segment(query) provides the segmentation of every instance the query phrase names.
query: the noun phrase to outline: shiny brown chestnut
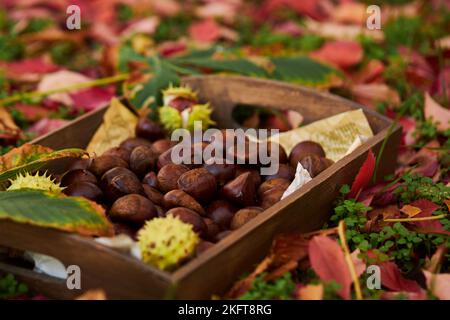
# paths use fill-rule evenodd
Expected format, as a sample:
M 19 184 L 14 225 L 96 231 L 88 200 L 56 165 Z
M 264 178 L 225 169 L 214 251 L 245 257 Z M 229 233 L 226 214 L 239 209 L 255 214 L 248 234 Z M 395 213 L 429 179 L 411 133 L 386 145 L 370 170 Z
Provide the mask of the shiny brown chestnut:
M 137 124 L 135 132 L 137 137 L 140 137 L 146 139 L 150 141 L 154 141 L 165 138 L 165 132 L 162 126 L 159 124 L 147 118 L 143 117 L 141 118 L 140 118 Z
M 263 211 L 263 209 L 259 207 L 248 207 L 238 211 L 233 217 L 232 222 L 231 220 L 230 228 L 231 230 L 235 230 L 241 227 L 247 223 Z
M 157 216 L 157 211 L 153 204 L 150 200 L 143 196 L 138 194 L 130 194 L 117 199 L 114 203 L 109 211 L 109 215 L 112 220 L 118 221 L 129 222 L 141 225 L 147 220 L 151 219 Z
M 271 175 L 269 175 L 263 176 L 264 180 L 268 181 L 269 180 L 277 178 L 282 178 L 291 181 L 294 179 L 295 173 L 295 169 L 289 165 L 287 164 L 279 164 L 279 166 L 277 172 Z
M 115 176 L 110 179 L 109 183 L 104 184 L 105 186 L 103 190 L 105 193 L 109 201 L 113 202 L 119 198 L 129 194 L 144 194 L 144 190 L 142 185 L 138 178 L 134 175 L 131 175 L 127 173 L 123 173 Z
M 260 176 L 260 171 L 256 169 L 253 169 L 241 166 L 237 166 L 236 171 L 235 178 L 243 174 L 244 173 L 249 172 L 252 180 L 254 182 L 256 190 L 258 188 L 262 181 L 261 174 Z
M 206 202 L 212 199 L 216 193 L 217 183 L 215 177 L 209 171 L 204 168 L 196 168 L 198 169 L 193 169 L 186 172 L 179 177 L 177 182 L 178 188 L 184 191 L 196 199 L 201 202 Z
M 307 140 L 299 143 L 296 145 L 294 147 L 291 151 L 289 158 L 290 165 L 294 168 L 298 167 L 297 166 L 297 163 L 301 161 L 304 157 L 312 154 L 321 157 L 325 157 L 325 152 L 321 145 L 315 142 Z
M 161 139 L 154 142 L 153 141 L 152 148 L 155 154 L 160 155 L 175 145 L 175 142 L 172 141 L 168 139 Z
M 212 220 L 208 218 L 204 218 L 204 221 L 207 227 L 207 239 L 209 239 L 213 240 L 220 231 L 221 231 L 218 225 Z
M 127 162 L 129 162 L 131 151 L 131 150 L 120 147 L 116 147 L 109 149 L 102 154 L 105 155 L 110 155 L 122 158 L 124 160 Z
M 175 164 L 169 163 L 160 169 L 157 175 L 158 187 L 162 192 L 166 193 L 170 191 L 178 188 L 177 182 L 181 175 L 182 175 L 190 170 L 186 166 L 179 164 Z
M 236 171 L 236 165 L 234 164 L 225 164 L 227 163 L 220 164 L 216 163 L 213 163 L 209 164 L 205 164 L 204 167 L 209 172 L 215 177 L 217 182 L 219 185 L 223 185 L 234 178 Z
M 329 165 L 328 159 L 321 157 L 320 157 L 313 155 L 308 155 L 300 160 L 300 162 L 304 169 L 306 169 L 309 173 L 311 177 L 315 177 L 316 176 L 327 168 Z
M 284 188 L 282 188 L 276 187 L 266 191 L 262 194 L 260 198 L 261 200 L 261 206 L 264 210 L 270 207 L 280 201 L 286 189 Z
M 235 204 L 242 206 L 251 206 L 256 204 L 256 191 L 255 184 L 251 176 L 251 172 L 246 172 L 237 177 L 225 185 L 222 190 L 222 194 L 226 199 Z
M 143 186 L 144 192 L 148 199 L 150 199 L 154 204 L 159 205 L 163 205 L 163 195 L 160 191 L 155 188 L 145 184 L 141 185 Z
M 100 188 L 95 184 L 89 182 L 83 181 L 79 182 L 75 182 L 71 184 L 66 188 L 63 191 L 65 195 L 72 196 L 83 197 L 89 199 L 89 200 L 98 201 L 102 199 L 103 195 L 103 194 Z
M 214 246 L 214 243 L 208 241 L 202 240 L 198 243 L 198 244 L 196 248 L 196 256 L 198 256 L 200 255 L 209 249 Z
M 148 185 L 154 188 L 158 188 L 158 186 L 157 177 L 155 172 L 151 171 L 146 174 L 142 180 L 143 183 Z
M 152 143 L 149 141 L 145 139 L 137 137 L 131 137 L 133 138 L 129 138 L 123 141 L 119 146 L 120 147 L 130 151 L 130 152 L 136 147 L 142 145 L 152 146 Z
M 153 148 L 145 145 L 141 145 L 133 149 L 133 151 L 131 152 L 129 164 L 131 170 L 137 175 L 141 177 L 153 169 L 156 163 L 157 159 L 157 155 L 153 152 Z
M 168 212 L 167 210 L 166 216 L 171 216 L 178 217 L 180 220 L 193 226 L 193 231 L 197 232 L 201 236 L 199 237 L 205 238 L 207 235 L 207 228 L 206 224 L 203 219 L 199 214 L 194 211 L 187 208 L 181 207 L 171 208 Z
M 113 168 L 117 167 L 121 167 L 128 168 L 128 163 L 121 158 L 116 156 L 108 155 L 103 155 L 98 157 L 94 158 L 89 168 L 89 170 L 97 176 L 101 176 L 107 171 Z
M 208 206 L 207 210 L 207 214 L 209 218 L 213 221 L 223 230 L 228 229 L 231 221 L 236 210 L 230 203 L 224 200 L 215 200 Z
M 216 241 L 216 243 L 224 239 L 229 236 L 232 232 L 231 230 L 224 230 L 217 234 L 214 240 L 215 243 Z
M 276 178 L 274 179 L 268 180 L 261 184 L 259 188 L 258 189 L 258 195 L 261 197 L 265 192 L 274 188 L 277 188 L 286 190 L 290 184 L 291 182 L 285 179 L 280 178 Z
M 95 184 L 98 182 L 96 176 L 89 171 L 84 169 L 77 169 L 67 172 L 61 179 L 61 186 L 65 187 L 68 186 L 73 183 L 78 182 L 89 182 Z
M 191 196 L 185 192 L 176 188 L 175 190 L 170 191 L 164 195 L 163 200 L 163 204 L 165 208 L 181 207 L 185 207 L 194 211 L 198 213 L 203 216 L 207 214 L 206 213 L 202 206 Z

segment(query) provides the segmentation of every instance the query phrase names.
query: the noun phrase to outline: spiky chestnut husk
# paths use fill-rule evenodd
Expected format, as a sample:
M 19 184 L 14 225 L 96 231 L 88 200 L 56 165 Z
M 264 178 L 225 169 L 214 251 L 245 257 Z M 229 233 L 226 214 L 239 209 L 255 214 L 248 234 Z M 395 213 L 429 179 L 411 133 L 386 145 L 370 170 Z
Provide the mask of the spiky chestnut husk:
M 208 127 L 215 124 L 215 123 L 211 118 L 212 109 L 211 108 L 209 104 L 209 103 L 205 104 L 198 104 L 193 106 L 189 113 L 188 119 L 187 122 L 187 126 L 186 126 L 189 131 L 193 131 L 194 129 L 194 122 L 196 121 L 200 121 L 202 125 L 202 129 L 204 130 L 208 129 Z
M 31 173 L 26 172 L 24 176 L 20 172 L 15 179 L 10 179 L 11 185 L 7 189 L 7 191 L 23 189 L 34 189 L 47 191 L 57 193 L 61 193 L 65 189 L 61 187 L 59 183 L 55 183 L 55 180 L 48 176 L 45 173 L 41 176 L 38 171 L 35 175 L 29 174 Z
M 164 105 L 170 105 L 170 102 L 175 99 L 179 98 L 183 98 L 190 101 L 197 102 L 198 100 L 197 96 L 197 92 L 193 91 L 190 87 L 186 86 L 183 86 L 175 87 L 171 85 L 168 88 L 162 91 Z
M 138 243 L 141 253 L 142 259 L 145 263 L 153 265 L 160 269 L 165 270 L 173 268 L 185 259 L 192 256 L 199 241 L 199 236 L 193 230 L 191 225 L 182 222 L 178 217 L 168 216 L 163 218 L 155 218 L 146 222 L 145 226 L 138 231 Z
M 190 108 L 185 110 L 181 112 L 174 108 L 169 106 L 164 106 L 159 109 L 159 118 L 161 123 L 167 131 L 171 132 L 177 129 L 184 128 L 190 131 L 194 131 L 194 123 L 197 121 L 201 122 L 202 129 L 205 130 L 210 126 L 216 124 L 211 118 L 212 109 L 209 104 L 197 104 Z

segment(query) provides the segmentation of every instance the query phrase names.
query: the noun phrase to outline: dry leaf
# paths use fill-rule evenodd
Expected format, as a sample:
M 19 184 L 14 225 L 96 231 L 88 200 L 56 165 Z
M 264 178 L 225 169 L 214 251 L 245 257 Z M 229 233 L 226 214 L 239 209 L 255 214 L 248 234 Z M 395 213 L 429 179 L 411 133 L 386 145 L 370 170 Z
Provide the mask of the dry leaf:
M 87 150 L 90 154 L 94 153 L 98 155 L 113 147 L 117 147 L 121 142 L 128 138 L 135 136 L 135 128 L 139 118 L 125 106 L 116 98 L 112 98 L 110 106 L 103 117 L 103 122 L 94 135 L 87 148 Z
M 20 130 L 9 113 L 5 108 L 0 106 L 0 138 L 7 139 L 14 139 L 18 138 L 20 134 Z
M 403 213 L 407 214 L 409 218 L 413 217 L 422 212 L 423 211 L 419 208 L 411 205 L 405 205 L 399 210 Z
M 437 123 L 436 126 L 438 130 L 444 131 L 450 128 L 450 109 L 447 109 L 438 104 L 435 100 L 432 99 L 428 93 L 425 94 L 425 100 L 424 113 L 426 119 L 431 119 L 432 121 Z
M 91 289 L 76 298 L 76 300 L 106 300 L 106 295 L 103 289 Z
M 450 300 L 450 274 L 434 274 L 428 271 L 424 270 L 423 272 L 426 278 L 427 286 L 433 294 L 438 298 L 442 300 Z
M 317 285 L 307 285 L 299 289 L 297 295 L 299 300 L 322 300 L 324 291 L 322 283 Z

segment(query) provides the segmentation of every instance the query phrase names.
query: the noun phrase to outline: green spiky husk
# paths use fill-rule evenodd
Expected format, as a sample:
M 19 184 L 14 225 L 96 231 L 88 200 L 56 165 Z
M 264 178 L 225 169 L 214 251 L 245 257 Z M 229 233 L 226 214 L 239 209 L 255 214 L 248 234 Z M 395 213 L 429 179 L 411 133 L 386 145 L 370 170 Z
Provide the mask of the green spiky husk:
M 146 263 L 153 265 L 160 269 L 166 270 L 171 269 L 193 254 L 199 241 L 199 236 L 193 231 L 192 226 L 183 222 L 176 217 L 169 216 L 162 218 L 156 218 L 148 221 L 142 229 L 138 233 L 138 244 L 141 251 L 142 260 Z
M 11 184 L 7 189 L 7 191 L 17 190 L 24 189 L 31 189 L 47 191 L 55 193 L 61 193 L 63 190 L 59 183 L 55 183 L 55 180 L 48 176 L 45 173 L 41 176 L 38 171 L 35 175 L 29 174 L 31 173 L 26 172 L 23 176 L 21 172 L 13 179 L 9 180 Z
M 205 104 L 201 104 L 195 105 L 193 106 L 188 118 L 187 124 L 187 128 L 190 132 L 194 130 L 194 122 L 196 121 L 200 121 L 202 126 L 202 129 L 205 130 L 209 128 L 209 126 L 217 124 L 211 118 L 212 109 L 211 108 L 209 104 L 209 103 Z

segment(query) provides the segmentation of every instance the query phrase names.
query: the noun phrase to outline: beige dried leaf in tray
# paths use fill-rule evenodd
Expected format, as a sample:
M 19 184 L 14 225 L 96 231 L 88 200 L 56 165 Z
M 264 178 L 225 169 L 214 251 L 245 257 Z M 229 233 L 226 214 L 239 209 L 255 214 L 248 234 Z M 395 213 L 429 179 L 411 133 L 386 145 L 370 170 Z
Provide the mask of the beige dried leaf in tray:
M 139 118 L 125 106 L 116 98 L 112 98 L 110 106 L 103 117 L 103 122 L 94 135 L 87 148 L 87 151 L 91 154 L 95 153 L 95 154 L 100 155 L 107 150 L 118 145 L 126 139 L 135 136 L 135 128 Z
M 374 136 L 367 119 L 361 109 L 352 111 L 345 112 L 309 124 L 299 128 L 284 132 L 272 137 L 271 140 L 279 139 L 279 143 L 284 147 L 285 151 L 289 154 L 293 147 L 298 143 L 305 140 L 311 140 L 321 144 L 325 151 L 327 158 L 337 161 L 345 156 L 350 148 L 355 148 L 354 144 L 356 140 L 364 140 Z

